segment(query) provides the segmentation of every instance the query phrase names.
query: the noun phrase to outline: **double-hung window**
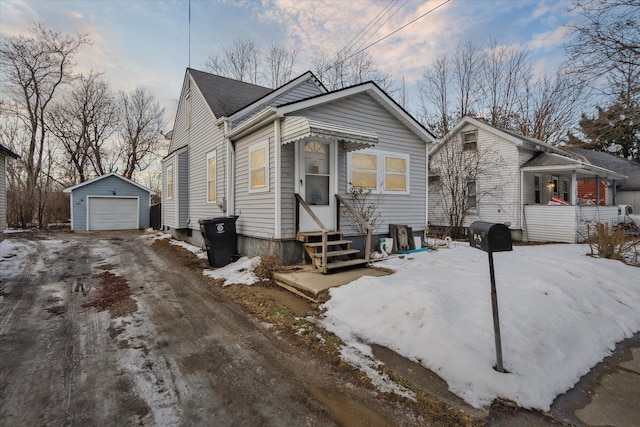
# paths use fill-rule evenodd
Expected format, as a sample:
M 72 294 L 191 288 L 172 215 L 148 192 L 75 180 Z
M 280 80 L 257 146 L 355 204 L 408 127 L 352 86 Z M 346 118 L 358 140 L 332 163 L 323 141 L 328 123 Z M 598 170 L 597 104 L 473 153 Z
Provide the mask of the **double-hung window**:
M 467 204 L 468 208 L 476 208 L 477 206 L 477 194 L 476 181 L 472 180 L 467 182 Z
M 249 148 L 249 192 L 269 191 L 269 187 L 268 174 L 269 170 L 268 166 L 269 156 L 268 146 L 266 142 L 260 143 Z
M 207 164 L 207 203 L 216 202 L 216 172 L 217 168 L 216 159 L 216 151 L 212 151 L 207 154 L 206 160 Z
M 404 154 L 395 153 L 372 150 L 366 150 L 350 153 L 349 162 L 350 185 L 353 187 L 361 187 L 384 193 L 403 194 L 409 194 L 409 156 Z
M 166 169 L 166 190 L 167 194 L 166 195 L 167 199 L 173 199 L 174 183 L 174 174 L 173 165 L 168 165 Z
M 477 151 L 477 132 L 475 129 L 474 131 L 462 132 L 463 151 Z

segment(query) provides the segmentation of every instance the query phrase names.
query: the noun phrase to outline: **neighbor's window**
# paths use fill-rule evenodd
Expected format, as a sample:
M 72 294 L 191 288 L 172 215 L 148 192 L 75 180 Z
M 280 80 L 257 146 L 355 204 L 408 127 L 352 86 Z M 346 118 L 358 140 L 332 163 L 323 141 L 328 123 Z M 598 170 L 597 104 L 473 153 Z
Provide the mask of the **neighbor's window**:
M 569 183 L 567 179 L 564 179 L 563 182 L 562 193 L 563 191 L 563 200 L 568 201 L 569 201 Z
M 359 153 L 352 153 L 352 160 L 351 185 L 355 187 L 361 187 L 373 189 L 377 188 L 377 157 L 375 154 Z
M 249 191 L 264 191 L 268 190 L 268 147 L 266 142 L 255 145 L 249 149 Z
M 467 198 L 468 208 L 474 208 L 477 206 L 476 187 L 476 181 L 468 181 L 467 184 Z
M 206 159 L 207 163 L 207 202 L 216 202 L 216 151 L 208 152 Z
M 474 131 L 462 132 L 463 151 L 477 151 L 477 132 L 475 129 Z
M 372 150 L 350 153 L 349 161 L 350 185 L 353 187 L 361 187 L 384 192 L 404 193 L 408 193 L 409 189 L 409 156 L 407 155 L 377 151 Z
M 166 181 L 167 195 L 167 199 L 173 199 L 174 178 L 173 169 L 173 165 L 169 165 L 166 169 Z
M 540 205 L 541 201 L 541 184 L 542 176 L 538 174 L 534 175 L 534 187 L 535 203 Z

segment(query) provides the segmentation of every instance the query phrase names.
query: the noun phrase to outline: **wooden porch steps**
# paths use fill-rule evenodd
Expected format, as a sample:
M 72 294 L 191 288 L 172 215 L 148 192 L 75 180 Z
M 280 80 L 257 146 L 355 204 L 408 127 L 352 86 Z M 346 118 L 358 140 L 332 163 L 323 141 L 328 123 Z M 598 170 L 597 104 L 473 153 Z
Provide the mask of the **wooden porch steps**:
M 326 233 L 327 237 L 326 250 L 326 265 L 323 265 L 323 258 L 324 258 L 322 237 L 323 233 L 319 231 L 317 232 L 304 232 L 298 233 L 298 240 L 303 243 L 304 252 L 303 257 L 303 264 L 306 263 L 307 255 L 314 267 L 325 274 L 336 269 L 366 265 L 368 261 L 359 257 L 361 251 L 350 247 L 352 241 L 344 239 L 341 231 L 330 231 Z

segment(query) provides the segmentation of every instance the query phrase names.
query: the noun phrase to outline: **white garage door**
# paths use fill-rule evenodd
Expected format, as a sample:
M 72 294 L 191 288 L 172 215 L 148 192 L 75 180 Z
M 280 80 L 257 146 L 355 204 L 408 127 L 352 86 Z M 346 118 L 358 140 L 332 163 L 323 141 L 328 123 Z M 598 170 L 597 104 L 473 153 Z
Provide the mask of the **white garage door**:
M 96 197 L 91 197 L 89 200 L 89 230 L 115 230 L 138 229 L 138 198 Z

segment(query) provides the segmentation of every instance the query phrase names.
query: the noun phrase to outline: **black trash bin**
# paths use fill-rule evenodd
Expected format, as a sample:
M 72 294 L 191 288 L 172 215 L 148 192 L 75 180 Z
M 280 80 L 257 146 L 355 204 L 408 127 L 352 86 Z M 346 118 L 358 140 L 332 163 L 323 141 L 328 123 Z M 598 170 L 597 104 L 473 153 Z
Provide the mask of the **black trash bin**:
M 199 220 L 200 230 L 204 238 L 207 251 L 209 265 L 213 267 L 222 267 L 227 265 L 236 259 L 238 251 L 237 246 L 236 220 L 239 216 L 233 216 L 229 217 L 220 217 L 216 218 Z

